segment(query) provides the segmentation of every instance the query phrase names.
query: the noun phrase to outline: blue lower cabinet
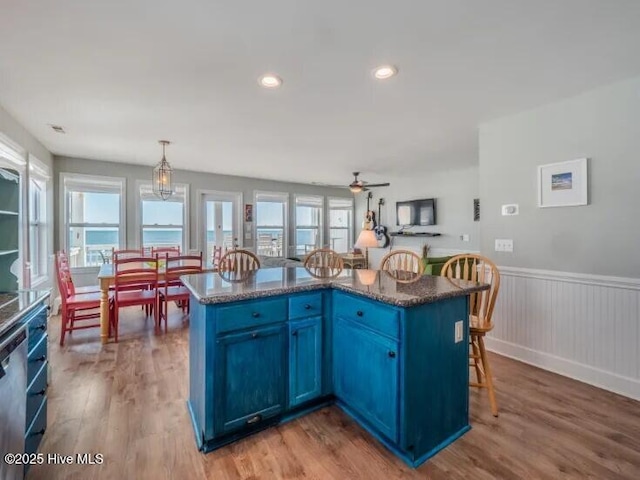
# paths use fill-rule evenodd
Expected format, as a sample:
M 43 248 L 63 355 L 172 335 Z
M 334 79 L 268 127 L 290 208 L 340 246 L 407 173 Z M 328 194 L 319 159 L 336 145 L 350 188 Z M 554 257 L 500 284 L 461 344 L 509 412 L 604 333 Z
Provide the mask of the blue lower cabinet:
M 316 398 L 321 395 L 322 383 L 322 317 L 313 317 L 305 320 L 291 321 L 289 325 L 289 339 L 290 343 L 289 352 L 289 406 L 295 406 Z
M 281 413 L 286 405 L 287 369 L 287 325 L 283 323 L 279 325 L 259 328 L 250 331 L 222 336 L 216 340 L 216 358 L 214 371 L 216 384 L 215 409 L 215 428 L 217 436 L 245 428 L 257 426 L 263 421 Z
M 398 342 L 367 329 L 353 321 L 338 317 L 334 320 L 334 388 L 336 397 L 381 433 L 394 442 L 398 441 L 398 416 L 399 394 L 398 374 L 399 370 Z

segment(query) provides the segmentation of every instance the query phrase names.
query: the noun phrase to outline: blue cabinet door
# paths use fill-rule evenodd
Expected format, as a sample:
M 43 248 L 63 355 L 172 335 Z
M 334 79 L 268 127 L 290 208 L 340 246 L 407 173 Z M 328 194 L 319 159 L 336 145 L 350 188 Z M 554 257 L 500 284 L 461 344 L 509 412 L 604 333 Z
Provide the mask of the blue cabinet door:
M 322 317 L 313 317 L 308 319 L 290 322 L 289 326 L 290 334 L 289 365 L 289 405 L 293 406 L 303 403 L 321 395 L 322 357 Z
M 221 434 L 258 425 L 263 421 L 282 412 L 286 404 L 287 354 L 286 323 L 274 326 L 264 327 L 246 332 L 219 337 L 216 341 L 217 350 L 214 369 L 217 394 L 214 413 L 216 429 L 216 434 Z
M 399 393 L 398 382 L 399 361 L 398 342 L 369 330 L 357 323 L 337 316 L 334 325 L 334 383 L 335 395 L 350 408 L 391 440 L 397 441 Z

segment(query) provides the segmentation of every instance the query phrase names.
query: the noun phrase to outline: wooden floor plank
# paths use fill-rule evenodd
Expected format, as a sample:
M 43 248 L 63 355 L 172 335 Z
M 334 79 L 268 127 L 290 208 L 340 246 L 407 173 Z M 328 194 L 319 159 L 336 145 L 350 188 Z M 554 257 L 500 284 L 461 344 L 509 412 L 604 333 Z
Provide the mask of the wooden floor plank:
M 364 480 L 463 479 L 640 479 L 640 403 L 497 355 L 490 355 L 494 372 L 500 415 L 496 420 L 490 413 L 486 392 L 470 391 L 471 431 L 416 470 L 409 468 L 336 407 L 325 408 L 284 425 L 267 430 L 206 455 L 197 450 L 185 402 L 188 394 L 188 325 L 179 310 L 173 310 L 169 320 L 169 334 L 154 334 L 152 322 L 137 308 L 123 310 L 120 343 L 101 346 L 98 329 L 75 332 L 67 338 L 64 348 L 57 345 L 59 318 L 50 319 L 51 386 L 49 392 L 49 423 L 40 451 L 45 454 L 103 453 L 104 465 L 36 465 L 29 471 L 28 480 L 193 479 L 211 480 L 332 479 Z

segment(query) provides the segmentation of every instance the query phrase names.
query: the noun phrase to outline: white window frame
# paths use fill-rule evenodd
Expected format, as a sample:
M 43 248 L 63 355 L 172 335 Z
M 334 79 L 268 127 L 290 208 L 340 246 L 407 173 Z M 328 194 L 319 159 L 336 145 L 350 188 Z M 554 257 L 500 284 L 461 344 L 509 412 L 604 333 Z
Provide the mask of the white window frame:
M 352 248 L 355 242 L 354 228 L 355 216 L 355 203 L 353 198 L 343 197 L 327 197 L 326 220 L 328 240 L 329 240 L 329 248 L 334 249 L 334 245 L 331 244 L 331 229 L 344 229 L 348 231 L 347 239 L 348 243 L 347 250 L 348 251 Z M 346 210 L 351 209 L 351 225 L 344 227 L 333 227 L 331 224 L 331 210 Z M 336 208 L 331 206 L 332 201 L 346 202 L 349 201 L 351 205 L 349 208 L 343 207 Z M 348 253 L 346 252 L 338 252 L 341 253 Z
M 244 244 L 243 219 L 242 215 L 243 205 L 243 194 L 240 192 L 230 192 L 201 189 L 197 189 L 197 209 L 198 213 L 196 223 L 196 229 L 198 241 L 198 250 L 202 252 L 206 260 L 210 258 L 211 252 L 207 252 L 207 239 L 205 215 L 206 217 L 205 206 L 207 201 L 232 202 L 232 231 L 233 237 L 238 239 L 238 245 L 242 248 Z
M 318 240 L 318 244 L 313 248 L 322 248 L 324 245 L 324 225 L 325 223 L 324 218 L 325 214 L 324 197 L 320 195 L 302 194 L 295 194 L 293 204 L 294 222 L 294 226 L 292 248 L 295 249 L 295 256 L 299 255 L 298 250 L 297 237 L 298 229 L 313 230 L 317 230 Z M 297 207 L 305 207 L 319 208 L 320 210 L 318 221 L 318 225 L 302 225 L 299 223 Z M 305 251 L 302 255 L 309 253 L 309 251 Z
M 143 209 L 142 202 L 143 200 L 142 189 L 147 188 L 152 192 L 152 183 L 148 181 L 136 180 L 136 244 L 143 248 L 143 232 L 144 228 L 169 229 L 178 227 L 175 225 L 165 224 L 143 225 Z M 184 189 L 183 214 L 183 221 L 181 227 L 183 229 L 182 236 L 182 243 L 181 252 L 187 253 L 190 247 L 189 238 L 189 184 L 177 183 L 174 186 L 174 192 L 178 189 Z M 171 196 L 165 202 L 175 201 Z M 155 198 L 159 203 L 164 201 L 159 198 Z
M 126 178 L 61 172 L 59 177 L 60 179 L 59 187 L 60 203 L 60 216 L 63 220 L 62 227 L 60 230 L 60 244 L 67 253 L 69 249 L 68 242 L 69 234 L 69 228 L 74 227 L 118 227 L 118 247 L 123 249 L 126 244 L 126 227 L 127 223 L 126 214 Z M 96 224 L 90 223 L 74 224 L 70 224 L 68 216 L 69 208 L 69 193 L 68 183 L 79 186 L 87 191 L 101 191 L 100 184 L 105 192 L 114 190 L 119 187 L 120 192 L 120 213 L 119 224 Z M 81 272 L 95 270 L 96 266 L 87 266 L 83 267 L 74 267 L 73 270 Z M 75 189 L 72 191 L 79 191 Z
M 32 155 L 29 155 L 27 206 L 27 212 L 28 222 L 27 259 L 26 264 L 29 276 L 29 286 L 32 288 L 49 280 L 48 266 L 49 248 L 49 240 L 48 236 L 50 232 L 49 225 L 50 220 L 48 216 L 49 207 L 48 202 L 48 194 L 50 187 L 51 178 L 49 172 L 49 168 Z M 39 188 L 40 194 L 37 219 L 32 218 L 32 196 L 34 184 Z M 38 245 L 31 244 L 31 229 L 36 228 Z M 37 259 L 32 259 L 32 253 L 37 250 Z M 34 276 L 37 268 L 38 275 Z
M 255 253 L 258 254 L 258 229 L 283 229 L 282 257 L 289 257 L 289 234 L 288 230 L 289 224 L 289 193 L 283 192 L 261 191 L 254 191 L 254 220 L 253 224 L 254 248 Z M 267 202 L 271 201 L 277 203 L 283 203 L 283 225 L 270 225 L 258 226 L 258 201 Z

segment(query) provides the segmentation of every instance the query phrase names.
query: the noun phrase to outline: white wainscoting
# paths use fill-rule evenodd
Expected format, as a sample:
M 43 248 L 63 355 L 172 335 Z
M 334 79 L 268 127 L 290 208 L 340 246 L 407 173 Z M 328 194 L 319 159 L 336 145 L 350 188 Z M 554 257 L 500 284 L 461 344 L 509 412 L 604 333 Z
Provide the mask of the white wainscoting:
M 600 276 L 509 267 L 500 267 L 501 284 L 494 314 L 495 328 L 487 339 L 487 348 L 497 353 L 633 398 L 640 400 L 640 279 Z

